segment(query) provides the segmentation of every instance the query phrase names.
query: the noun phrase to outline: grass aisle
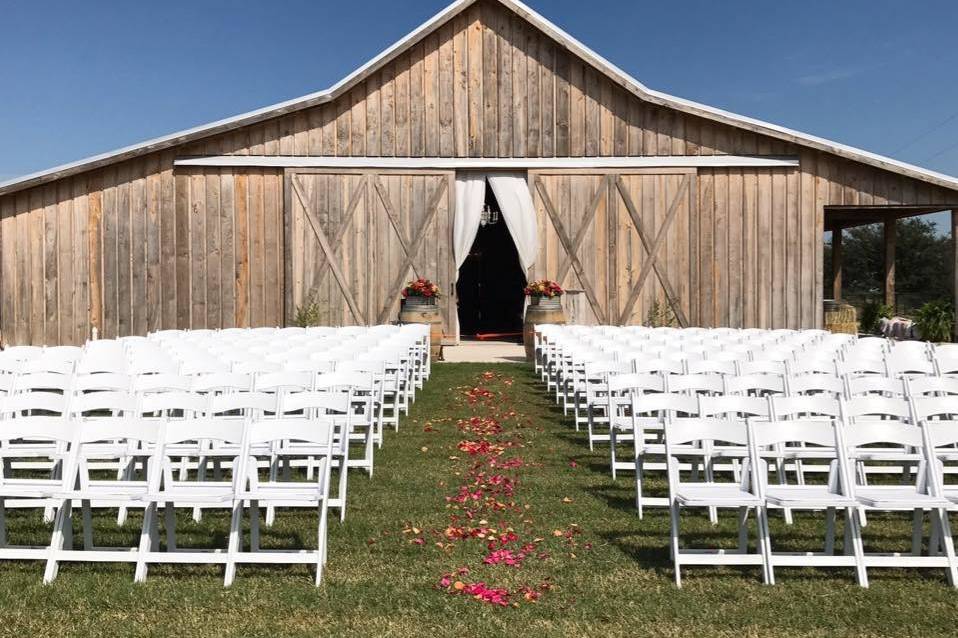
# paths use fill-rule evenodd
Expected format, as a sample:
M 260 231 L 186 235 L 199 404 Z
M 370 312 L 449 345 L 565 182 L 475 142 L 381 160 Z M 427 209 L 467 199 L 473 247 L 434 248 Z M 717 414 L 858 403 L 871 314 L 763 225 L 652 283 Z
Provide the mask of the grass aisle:
M 330 559 L 323 586 L 315 590 L 307 568 L 241 567 L 234 587 L 224 590 L 218 568 L 178 566 L 153 568 L 146 585 L 133 586 L 130 566 L 65 565 L 53 586 L 40 586 L 41 565 L 0 564 L 0 635 L 338 636 L 513 636 L 534 631 L 539 635 L 651 636 L 909 636 L 954 635 L 958 619 L 958 597 L 939 572 L 876 572 L 870 591 L 855 586 L 850 571 L 781 570 L 777 587 L 762 587 L 757 571 L 688 569 L 683 590 L 673 587 L 667 547 L 668 517 L 654 509 L 640 522 L 634 514 L 631 477 L 610 481 L 605 447 L 590 455 L 583 439 L 553 406 L 527 366 L 441 363 L 397 434 L 389 431 L 372 480 L 359 473 L 351 477 L 347 522 L 330 524 Z M 307 513 L 280 514 L 274 527 L 264 532 L 263 544 L 277 546 L 314 536 L 315 517 Z M 184 538 L 225 540 L 226 519 L 211 514 L 199 525 L 180 518 Z M 104 542 L 132 542 L 137 534 L 137 516 L 121 531 L 104 515 L 95 524 Z M 717 531 L 703 517 L 688 524 L 699 539 L 735 541 L 728 516 Z M 41 540 L 45 529 L 38 517 L 22 518 L 11 529 L 12 541 Z M 786 533 L 778 520 L 772 530 L 798 546 L 814 540 L 817 526 L 800 522 Z M 908 542 L 908 524 L 873 529 L 879 543 Z

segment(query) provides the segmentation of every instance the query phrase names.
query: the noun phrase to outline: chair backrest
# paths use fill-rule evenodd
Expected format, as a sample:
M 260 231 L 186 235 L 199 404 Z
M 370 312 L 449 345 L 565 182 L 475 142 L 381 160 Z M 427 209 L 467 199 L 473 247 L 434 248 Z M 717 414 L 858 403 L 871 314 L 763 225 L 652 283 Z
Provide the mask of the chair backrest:
M 785 361 L 762 359 L 747 361 L 740 361 L 737 366 L 738 368 L 738 375 L 743 376 L 772 375 L 785 376 L 787 367 Z
M 745 374 L 747 375 L 729 376 L 724 377 L 725 391 L 728 394 L 755 395 L 784 394 L 785 386 L 783 377 L 778 374 Z
M 257 417 L 261 416 L 266 412 L 275 412 L 277 408 L 277 397 L 270 393 L 247 391 L 210 395 L 207 415 L 214 417 L 229 417 L 246 416 Z
M 680 374 L 685 372 L 685 365 L 683 361 L 673 359 L 657 358 L 633 358 L 633 371 L 637 373 L 659 373 Z
M 234 392 L 247 392 L 251 390 L 252 386 L 252 376 L 249 374 L 226 372 L 209 373 L 199 374 L 194 377 L 191 390 L 198 392 L 219 392 L 223 393 Z
M 823 396 L 792 396 L 788 397 L 770 397 L 771 418 L 777 421 L 790 419 L 814 417 L 840 418 L 842 414 L 839 399 Z
M 719 360 L 710 358 L 701 360 L 691 360 L 687 362 L 686 368 L 686 372 L 691 375 L 704 374 L 731 375 L 736 374 L 737 369 L 734 361 Z
M 846 388 L 844 380 L 838 376 L 814 373 L 809 373 L 796 376 L 790 375 L 786 377 L 785 382 L 788 394 L 793 395 L 823 395 L 837 398 L 845 394 Z
M 846 393 L 849 398 L 872 396 L 882 396 L 896 398 L 903 397 L 907 394 L 903 379 L 872 375 L 853 377 L 846 377 Z
M 167 418 L 177 416 L 184 418 L 199 416 L 205 413 L 211 400 L 209 396 L 186 391 L 170 391 L 145 394 L 140 396 L 138 410 L 141 415 L 155 415 Z
M 764 397 L 727 395 L 711 397 L 699 395 L 699 404 L 698 413 L 700 417 L 732 417 L 736 416 L 751 417 L 763 417 L 768 418 L 770 414 L 768 399 Z
M 911 400 L 914 410 L 914 417 L 917 422 L 924 422 L 930 420 L 948 420 L 958 431 L 958 426 L 955 422 L 958 418 L 958 396 L 914 396 Z
M 69 407 L 70 412 L 73 416 L 81 418 L 129 417 L 137 414 L 137 396 L 129 392 L 111 390 L 107 391 L 93 392 L 82 394 L 74 394 L 70 400 Z
M 133 381 L 133 391 L 140 394 L 173 391 L 178 391 L 185 392 L 190 391 L 193 385 L 193 378 L 185 375 L 165 373 L 160 373 L 156 374 L 144 374 L 136 376 Z
M 308 416 L 327 413 L 348 414 L 350 410 L 352 392 L 346 391 L 312 391 L 286 395 L 282 400 L 280 411 L 285 414 L 302 410 Z
M 912 412 L 910 404 L 906 399 L 881 396 L 865 396 L 840 400 L 843 420 L 846 424 L 861 421 L 871 424 L 880 419 L 884 421 L 898 421 L 910 423 L 912 418 Z
M 643 394 L 649 392 L 661 392 L 665 391 L 664 380 L 662 375 L 656 373 L 644 374 L 629 373 L 627 374 L 617 374 L 609 375 L 606 382 L 608 391 L 612 394 L 631 393 L 633 392 Z
M 958 395 L 958 378 L 943 376 L 918 376 L 906 380 L 907 395 L 913 396 L 936 395 L 941 396 L 953 396 Z
M 47 372 L 18 373 L 14 383 L 14 392 L 35 391 L 43 391 L 63 393 L 70 391 L 74 379 L 73 375 Z
M 845 443 L 851 453 L 857 448 L 877 444 L 891 444 L 905 446 L 913 448 L 922 448 L 923 444 L 921 428 L 904 422 L 891 420 L 876 420 L 864 422 L 852 423 L 845 422 L 842 428 Z M 901 454 L 907 454 L 904 449 Z
M 127 392 L 132 389 L 132 378 L 124 373 L 101 372 L 88 374 L 80 373 L 76 375 L 73 381 L 72 390 L 78 393 L 97 391 L 120 391 Z
M 277 372 L 269 372 L 257 374 L 254 380 L 254 390 L 259 391 L 305 391 L 313 389 L 315 381 L 315 375 L 307 371 L 279 371 Z
M 713 395 L 722 394 L 725 390 L 725 381 L 722 374 L 712 372 L 710 373 L 695 373 L 667 375 L 665 379 L 666 391 L 690 394 L 698 394 L 702 393 Z
M 4 398 L 0 405 L 3 414 L 18 417 L 40 414 L 53 415 L 66 415 L 69 409 L 70 395 L 39 391 L 28 391 L 14 394 Z

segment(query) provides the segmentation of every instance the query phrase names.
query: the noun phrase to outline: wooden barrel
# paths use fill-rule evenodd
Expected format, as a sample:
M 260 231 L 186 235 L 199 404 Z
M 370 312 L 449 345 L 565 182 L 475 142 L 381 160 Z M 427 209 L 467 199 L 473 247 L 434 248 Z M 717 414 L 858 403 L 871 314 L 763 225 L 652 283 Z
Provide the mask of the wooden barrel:
M 399 319 L 402 323 L 430 324 L 430 350 L 433 361 L 441 360 L 441 352 L 443 333 L 442 318 L 437 304 L 409 303 L 404 299 L 400 312 Z
M 834 333 L 857 334 L 858 330 L 857 313 L 855 308 L 849 304 L 839 300 L 825 300 L 824 305 L 824 328 L 829 331 Z
M 565 316 L 560 300 L 545 300 L 545 303 L 534 301 L 527 305 L 523 329 L 523 339 L 527 361 L 534 362 L 534 329 L 537 324 L 566 324 Z

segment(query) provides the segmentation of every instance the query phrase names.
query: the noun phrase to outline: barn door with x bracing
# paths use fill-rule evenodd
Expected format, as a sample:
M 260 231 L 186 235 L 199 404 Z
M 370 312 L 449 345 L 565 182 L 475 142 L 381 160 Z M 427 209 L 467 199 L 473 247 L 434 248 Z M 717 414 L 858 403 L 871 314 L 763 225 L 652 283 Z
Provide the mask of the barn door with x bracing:
M 320 324 L 333 326 L 382 324 L 397 320 L 401 287 L 413 277 L 427 277 L 438 283 L 445 294 L 440 305 L 447 333 L 452 333 L 455 302 L 450 293 L 454 270 L 451 241 L 454 188 L 454 173 L 450 171 L 392 171 L 380 170 L 332 171 L 295 169 L 286 173 L 286 239 L 289 256 L 286 268 L 286 323 L 292 322 L 298 308 L 311 301 L 317 303 Z
M 697 276 L 697 266 L 691 247 L 695 171 L 690 169 L 602 171 L 570 169 L 562 171 L 530 171 L 529 178 L 538 216 L 540 244 L 535 276 L 557 279 L 571 293 L 564 302 L 570 319 L 576 323 L 626 325 L 647 323 L 654 314 L 658 320 L 685 326 L 695 321 L 696 311 L 690 304 L 690 290 Z

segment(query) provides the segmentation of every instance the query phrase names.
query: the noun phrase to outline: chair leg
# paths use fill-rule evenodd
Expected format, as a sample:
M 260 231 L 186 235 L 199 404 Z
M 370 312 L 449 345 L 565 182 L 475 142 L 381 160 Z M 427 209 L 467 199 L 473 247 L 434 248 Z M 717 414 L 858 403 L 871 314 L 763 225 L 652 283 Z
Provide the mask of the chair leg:
M 922 547 L 923 535 L 924 511 L 917 507 L 913 512 L 912 523 L 912 547 L 911 549 L 912 555 L 920 556 Z
M 616 428 L 610 426 L 610 447 L 611 469 L 612 479 L 614 482 L 617 478 L 616 457 L 616 445 L 617 443 Z
M 768 585 L 774 585 L 775 583 L 773 558 L 771 546 L 768 515 L 767 508 L 759 506 L 756 510 L 756 515 L 758 527 L 758 539 L 759 551 L 763 558 L 764 583 Z
M 241 545 L 241 524 L 243 505 L 242 501 L 237 501 L 234 505 L 231 518 L 231 526 L 227 551 L 227 559 L 224 572 L 224 587 L 230 587 L 235 579 L 236 567 L 236 556 L 240 549 Z
M 783 458 L 776 459 L 776 473 L 779 485 L 787 485 L 787 480 L 785 462 Z M 792 513 L 790 508 L 784 508 L 783 513 L 784 519 L 787 525 L 793 525 L 793 520 Z
M 146 554 L 152 549 L 153 541 L 155 535 L 154 530 L 156 507 L 156 503 L 149 503 L 144 510 L 144 511 L 134 577 L 134 583 L 141 583 L 146 580 L 147 570 Z
M 198 458 L 197 469 L 197 480 L 200 482 L 204 481 L 206 476 L 206 471 L 208 460 L 206 456 L 201 456 Z M 202 519 L 202 508 L 196 506 L 193 511 L 193 521 L 199 523 Z
M 948 561 L 947 574 L 949 585 L 954 588 L 958 588 L 958 563 L 956 563 L 956 558 L 953 538 L 951 532 L 947 510 L 943 509 L 937 509 L 937 519 L 941 529 L 941 543 Z
M 5 499 L 0 498 L 0 547 L 5 547 L 7 543 L 6 526 L 6 520 Z
M 166 535 L 167 551 L 175 551 L 176 547 L 176 534 L 175 536 L 176 523 L 175 508 L 173 502 L 166 502 L 164 505 L 164 520 Z
M 84 550 L 94 550 L 92 514 L 92 508 L 89 500 L 82 500 L 81 505 L 83 541 Z
M 340 512 L 340 522 L 343 522 L 345 518 L 347 489 L 348 473 L 348 453 L 345 452 L 340 469 L 338 491 L 338 496 L 341 501 Z
M 748 549 L 748 519 L 749 507 L 739 507 L 738 512 L 738 551 L 741 553 L 747 553 Z
M 824 549 L 824 553 L 830 555 L 834 555 L 835 541 L 836 515 L 836 511 L 834 507 L 828 507 L 826 510 L 826 531 Z M 846 519 L 846 529 L 848 524 Z
M 250 551 L 253 552 L 259 551 L 260 545 L 260 524 L 259 520 L 260 514 L 260 510 L 258 501 L 250 501 L 249 509 L 250 523 Z
M 66 527 L 72 525 L 72 515 L 71 517 L 72 504 L 70 499 L 65 499 L 57 510 L 54 522 L 54 527 L 49 548 L 49 554 L 45 569 L 43 580 L 44 584 L 52 583 L 58 574 L 59 562 L 59 554 L 64 548 L 67 536 L 66 531 Z
M 846 508 L 846 525 L 851 529 L 851 536 L 852 546 L 856 559 L 856 569 L 858 584 L 862 587 L 867 588 L 869 584 L 864 558 L 864 552 L 862 536 L 861 532 L 862 524 L 860 516 L 861 512 L 858 508 L 852 508 L 850 512 Z
M 674 578 L 677 587 L 681 587 L 680 549 L 679 546 L 679 505 L 673 501 L 670 506 L 671 529 L 671 536 L 670 540 L 674 571 Z
M 713 460 L 710 456 L 703 458 L 703 464 L 704 474 L 707 482 L 714 482 L 714 473 Z M 713 525 L 718 525 L 718 512 L 716 507 L 710 506 L 708 509 L 710 523 Z M 739 479 L 736 476 L 735 480 L 737 483 Z
M 636 498 L 636 506 L 640 521 L 643 517 L 642 489 L 643 477 L 643 459 L 641 455 L 637 455 L 635 462 L 635 476 Z
M 327 509 L 325 501 L 319 504 L 319 515 L 317 535 L 317 555 L 315 585 L 318 587 L 321 583 L 323 573 L 323 569 L 326 559 L 326 542 L 327 520 Z

